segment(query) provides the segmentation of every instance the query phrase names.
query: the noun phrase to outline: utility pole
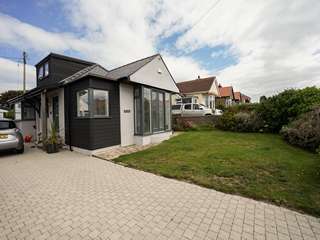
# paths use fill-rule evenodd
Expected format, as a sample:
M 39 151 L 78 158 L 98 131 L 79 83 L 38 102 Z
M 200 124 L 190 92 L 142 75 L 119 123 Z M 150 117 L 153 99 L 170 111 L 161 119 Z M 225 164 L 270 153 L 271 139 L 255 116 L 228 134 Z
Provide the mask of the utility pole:
M 27 55 L 25 51 L 23 51 L 23 93 L 25 93 L 26 89 L 26 59 Z

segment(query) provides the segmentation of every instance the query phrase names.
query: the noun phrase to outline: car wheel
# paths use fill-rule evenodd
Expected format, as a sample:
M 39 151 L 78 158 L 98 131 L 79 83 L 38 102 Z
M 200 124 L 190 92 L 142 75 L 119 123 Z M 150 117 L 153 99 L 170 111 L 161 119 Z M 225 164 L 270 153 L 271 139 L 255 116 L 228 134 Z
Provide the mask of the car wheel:
M 24 153 L 24 147 L 23 145 L 21 149 L 16 149 L 16 151 L 19 155 L 20 154 Z

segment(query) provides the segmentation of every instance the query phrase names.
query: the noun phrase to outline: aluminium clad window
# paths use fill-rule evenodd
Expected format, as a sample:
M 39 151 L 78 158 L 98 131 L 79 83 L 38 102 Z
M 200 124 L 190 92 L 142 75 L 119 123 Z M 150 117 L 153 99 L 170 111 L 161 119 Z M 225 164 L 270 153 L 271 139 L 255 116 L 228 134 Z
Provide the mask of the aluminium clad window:
M 142 114 L 141 101 L 141 88 L 135 88 L 134 91 L 134 118 L 135 134 L 137 134 L 141 133 L 142 129 L 142 122 L 141 118 Z
M 93 113 L 94 117 L 109 116 L 109 96 L 108 91 L 103 90 L 99 90 L 93 89 Z
M 158 90 L 140 86 L 134 88 L 134 102 L 135 110 L 134 114 L 135 124 L 135 134 L 140 135 L 145 135 L 151 134 L 156 132 L 167 131 L 171 130 L 171 94 L 163 91 Z
M 38 70 L 38 79 L 42 79 L 43 77 L 43 66 L 40 66 Z
M 151 89 L 147 88 L 143 88 L 144 98 L 144 103 L 143 101 L 144 109 L 144 133 L 150 133 L 151 131 Z
M 88 89 L 84 89 L 77 92 L 77 117 L 89 117 L 89 91 Z
M 48 76 L 49 74 L 49 62 L 45 62 L 45 63 L 40 66 L 39 65 L 38 72 L 38 76 L 37 76 L 39 80 L 43 79 L 43 78 Z
M 76 95 L 77 101 L 77 117 L 83 118 L 87 118 L 89 117 L 93 118 L 104 117 L 109 117 L 109 92 L 105 90 L 94 89 L 88 88 L 90 89 L 84 89 L 77 91 Z
M 171 98 L 170 93 L 167 93 L 166 91 L 165 96 L 165 130 L 170 130 L 171 128 Z
M 49 74 L 49 64 L 47 61 L 44 65 L 44 77 L 48 76 Z

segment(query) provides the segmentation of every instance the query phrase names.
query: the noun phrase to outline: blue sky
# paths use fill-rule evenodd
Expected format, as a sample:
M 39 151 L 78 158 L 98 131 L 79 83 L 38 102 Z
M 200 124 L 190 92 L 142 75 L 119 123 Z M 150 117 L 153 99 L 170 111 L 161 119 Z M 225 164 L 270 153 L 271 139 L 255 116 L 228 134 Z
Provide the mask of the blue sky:
M 262 95 L 272 95 L 286 88 L 298 88 L 320 84 L 320 54 L 313 54 L 320 51 L 320 24 L 318 20 L 320 2 L 316 0 L 284 0 L 280 2 L 276 0 L 263 1 L 249 0 L 229 0 L 219 1 L 213 6 L 212 0 L 185 0 L 182 5 L 180 0 L 133 0 L 129 1 L 121 0 L 33 0 L 29 1 L 7 0 L 0 0 L 0 86 L 1 91 L 18 87 L 21 81 L 21 66 L 17 66 L 16 62 L 1 56 L 19 57 L 24 49 L 28 54 L 28 88 L 34 87 L 35 77 L 33 65 L 52 51 L 97 62 L 109 69 L 113 68 L 131 61 L 151 55 L 157 52 L 161 53 L 176 81 L 195 79 L 199 75 L 204 77 L 214 75 L 222 85 L 232 85 L 236 91 L 240 91 L 257 99 Z

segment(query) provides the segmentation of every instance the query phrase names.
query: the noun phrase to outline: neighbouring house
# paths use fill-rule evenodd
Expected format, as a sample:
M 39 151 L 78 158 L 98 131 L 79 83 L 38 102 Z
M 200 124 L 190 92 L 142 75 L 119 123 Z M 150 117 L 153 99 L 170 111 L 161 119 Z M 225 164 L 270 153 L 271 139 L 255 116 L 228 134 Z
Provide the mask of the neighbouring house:
M 180 94 L 182 96 L 173 95 L 173 102 L 176 103 L 179 101 L 179 98 L 184 97 L 190 98 L 193 101 L 204 105 L 212 109 L 215 109 L 216 105 L 216 104 L 215 100 L 218 95 L 219 97 L 219 92 L 218 85 L 216 77 L 199 78 L 201 77 L 199 75 L 198 78 L 194 80 L 191 80 L 177 83 L 177 87 L 179 88 Z
M 240 92 L 234 92 L 235 103 L 240 104 L 246 103 L 250 103 L 251 99 L 251 98 L 245 95 Z
M 235 97 L 234 93 L 233 88 L 232 86 L 223 87 L 219 84 L 218 86 L 219 90 L 219 95 L 216 99 L 216 105 L 219 106 L 221 105 L 225 107 L 232 106 L 235 101 Z
M 4 114 L 8 112 L 8 111 L 4 109 L 0 109 L 0 119 L 3 118 L 4 118 Z
M 15 104 L 15 118 L 24 132 L 30 133 L 36 141 L 40 142 L 46 139 L 50 134 L 51 125 L 55 124 L 63 143 L 73 149 L 86 153 L 91 154 L 95 151 L 113 146 L 125 146 L 135 144 L 141 145 L 158 142 L 169 138 L 172 133 L 171 126 L 171 94 L 180 92 L 161 55 L 157 54 L 122 66 L 109 71 L 98 64 L 57 54 L 51 53 L 36 64 L 37 82 L 37 87 L 20 96 L 7 101 L 11 104 Z

